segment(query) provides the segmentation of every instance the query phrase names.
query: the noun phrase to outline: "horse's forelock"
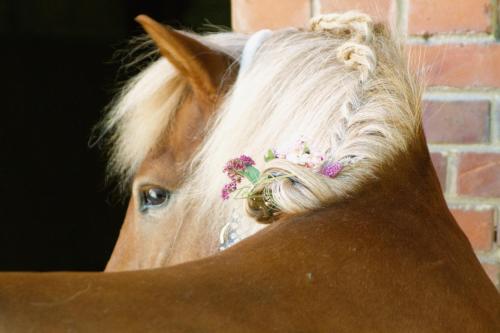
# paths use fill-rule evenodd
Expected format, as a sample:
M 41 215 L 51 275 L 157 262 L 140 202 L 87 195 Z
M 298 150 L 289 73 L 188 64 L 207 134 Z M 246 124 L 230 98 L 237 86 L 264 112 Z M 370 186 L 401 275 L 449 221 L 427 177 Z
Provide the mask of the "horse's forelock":
M 169 62 L 161 57 L 151 63 L 125 85 L 117 97 L 111 104 L 107 113 L 103 120 L 97 128 L 101 135 L 107 137 L 107 147 L 109 152 L 108 175 L 117 179 L 122 186 L 128 184 L 138 167 L 144 160 L 148 151 L 158 142 L 162 134 L 174 118 L 175 112 L 189 89 L 185 81 Z M 188 33 L 191 37 L 198 39 L 212 48 L 225 53 L 237 59 L 247 37 L 243 34 L 229 33 L 217 33 L 205 36 L 201 36 Z M 151 57 L 151 50 L 146 54 Z M 133 63 L 137 62 L 134 58 Z

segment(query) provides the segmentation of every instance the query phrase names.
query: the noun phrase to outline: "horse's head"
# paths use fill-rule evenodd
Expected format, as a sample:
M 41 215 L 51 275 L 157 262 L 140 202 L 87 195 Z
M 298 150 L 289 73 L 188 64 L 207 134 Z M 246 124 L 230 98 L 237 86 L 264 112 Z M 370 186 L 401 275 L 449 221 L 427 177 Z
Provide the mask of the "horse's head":
M 269 223 L 294 214 L 302 214 L 350 199 L 375 179 L 387 176 L 395 157 L 417 150 L 426 152 L 420 117 L 420 90 L 410 74 L 400 46 L 394 41 L 385 27 L 372 24 L 371 19 L 363 14 L 350 12 L 343 14 L 324 15 L 313 19 L 309 29 L 285 29 L 263 36 L 256 34 L 246 42 L 236 34 L 214 34 L 211 49 L 196 40 L 146 23 L 146 28 L 157 42 L 162 53 L 178 71 L 174 72 L 166 62 L 160 61 L 142 73 L 122 98 L 110 119 L 119 119 L 115 144 L 115 157 L 118 167 L 135 172 L 132 197 L 118 243 L 108 266 L 108 270 L 158 267 L 200 258 L 215 253 L 239 238 L 245 238 Z M 242 154 L 252 156 L 264 176 L 271 180 L 260 183 L 253 196 L 242 200 L 220 200 L 221 189 L 228 180 L 221 170 L 227 161 Z M 325 154 L 327 160 L 343 170 L 333 178 L 288 160 L 280 158 L 265 162 L 263 157 L 271 148 L 282 149 L 292 144 L 303 137 L 310 147 Z M 236 80 L 223 80 L 228 65 L 227 54 L 237 57 L 252 48 L 252 62 L 241 62 L 245 70 L 239 73 Z M 218 99 L 210 98 L 210 94 L 221 81 L 226 83 Z M 203 60 L 204 54 L 217 58 L 217 66 Z M 189 59 L 198 59 L 192 69 L 184 64 Z M 207 128 L 206 123 L 215 110 L 214 119 Z M 262 204 L 257 197 L 268 200 Z M 146 105 L 143 109 L 137 99 Z
M 104 122 L 105 130 L 114 132 L 111 138 L 111 169 L 125 178 L 132 179 L 130 199 L 126 217 L 112 256 L 106 270 L 121 270 L 162 265 L 169 255 L 169 247 L 175 239 L 180 218 L 170 210 L 171 201 L 177 200 L 177 190 L 183 183 L 193 154 L 202 140 L 212 114 L 217 110 L 224 95 L 235 78 L 238 66 L 234 66 L 239 47 L 243 40 L 235 35 L 230 38 L 223 34 L 202 39 L 193 35 L 177 31 L 161 25 L 146 16 L 138 16 L 137 21 L 142 24 L 162 55 L 160 59 L 153 63 L 129 84 Z

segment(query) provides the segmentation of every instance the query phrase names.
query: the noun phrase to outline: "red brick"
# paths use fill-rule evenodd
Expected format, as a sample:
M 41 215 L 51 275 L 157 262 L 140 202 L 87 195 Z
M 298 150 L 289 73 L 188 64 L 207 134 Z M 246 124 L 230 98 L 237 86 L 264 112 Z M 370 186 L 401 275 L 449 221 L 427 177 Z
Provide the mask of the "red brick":
M 342 12 L 352 10 L 357 10 L 365 13 L 371 15 L 374 21 L 379 22 L 389 22 L 394 23 L 395 19 L 396 9 L 395 1 L 391 0 L 380 0 L 376 1 L 358 0 L 320 0 L 320 9 L 321 13 Z
M 419 45 L 415 44 L 410 47 L 411 64 L 416 71 L 422 75 L 426 84 L 433 86 L 474 87 L 500 87 L 500 67 L 499 63 L 500 55 L 500 43 L 488 43 L 486 44 L 458 44 L 436 45 Z
M 497 265 L 491 264 L 482 264 L 483 267 L 486 273 L 492 281 L 495 286 L 500 287 L 500 264 L 495 264 Z
M 427 139 L 430 143 L 474 143 L 489 142 L 489 137 L 490 106 L 488 101 L 457 101 L 449 102 L 427 101 L 425 105 L 423 117 L 424 128 Z
M 492 248 L 494 235 L 494 211 L 492 210 L 479 211 L 469 210 L 452 209 L 452 212 L 457 222 L 464 232 L 475 250 L 486 251 L 490 250 Z
M 444 192 L 446 190 L 446 186 L 447 166 L 447 158 L 441 154 L 439 153 L 432 153 L 431 156 L 432 162 L 436 171 L 439 181 Z
M 494 129 L 495 143 L 500 143 L 500 98 L 497 97 L 496 102 L 496 106 L 494 110 L 493 108 L 491 112 L 492 118 L 492 124 L 494 125 Z M 499 9 L 499 15 L 500 13 L 500 7 Z
M 411 34 L 428 34 L 458 32 L 491 32 L 491 0 L 413 0 L 409 2 L 408 32 Z
M 458 174 L 457 184 L 458 186 L 458 194 L 463 195 L 481 197 L 500 197 L 500 154 L 496 153 L 463 153 L 459 155 Z
M 310 17 L 311 13 L 310 0 L 231 0 L 232 22 L 233 30 L 241 32 L 251 32 L 266 28 L 275 29 L 291 26 L 300 27 L 305 27 Z

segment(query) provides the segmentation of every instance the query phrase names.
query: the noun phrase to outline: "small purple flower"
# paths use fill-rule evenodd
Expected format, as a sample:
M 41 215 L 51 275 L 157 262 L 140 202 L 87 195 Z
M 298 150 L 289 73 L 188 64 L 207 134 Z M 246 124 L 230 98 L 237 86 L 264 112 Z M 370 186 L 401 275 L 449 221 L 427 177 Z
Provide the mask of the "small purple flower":
M 238 158 L 232 159 L 227 162 L 223 170 L 225 173 L 237 171 L 244 171 L 247 166 L 251 166 L 255 165 L 255 163 L 251 157 L 244 155 L 242 155 Z
M 342 170 L 343 167 L 341 163 L 339 162 L 332 162 L 334 163 L 329 163 L 325 164 L 321 170 L 321 174 L 326 176 L 332 178 L 336 177 Z
M 255 164 L 254 160 L 250 157 L 246 155 L 241 155 L 239 158 L 239 160 L 243 163 L 245 167 L 250 166 L 256 165 Z
M 237 189 L 237 185 L 236 182 L 233 181 L 224 185 L 221 195 L 223 200 L 225 200 L 229 199 L 229 194 L 233 192 Z
M 242 182 L 242 174 L 241 172 L 245 171 L 247 167 L 255 165 L 254 160 L 250 157 L 246 155 L 242 155 L 238 158 L 232 159 L 228 161 L 224 167 L 223 171 L 231 180 L 231 182 L 224 185 L 221 194 L 223 200 L 229 199 L 229 194 L 237 190 L 237 184 Z
M 242 154 L 239 158 L 232 159 L 228 161 L 224 167 L 223 172 L 227 174 L 227 176 L 231 179 L 232 183 L 241 183 L 242 177 L 239 172 L 245 170 L 249 166 L 255 165 L 255 163 L 251 157 Z

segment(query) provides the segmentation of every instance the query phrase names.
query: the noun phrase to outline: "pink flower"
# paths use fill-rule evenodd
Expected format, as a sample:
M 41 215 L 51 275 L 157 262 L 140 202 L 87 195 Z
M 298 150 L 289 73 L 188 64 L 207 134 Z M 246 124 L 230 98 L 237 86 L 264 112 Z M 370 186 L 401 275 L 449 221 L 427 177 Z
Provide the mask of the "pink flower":
M 255 164 L 254 160 L 250 157 L 246 155 L 241 155 L 239 158 L 239 159 L 245 166 L 251 166 L 255 165 Z
M 242 179 L 241 171 L 245 171 L 245 169 L 249 166 L 255 165 L 254 160 L 250 157 L 246 155 L 242 155 L 238 158 L 232 159 L 228 161 L 224 167 L 223 172 L 227 174 L 227 175 L 231 180 L 231 182 L 224 185 L 221 195 L 223 200 L 227 200 L 229 198 L 229 194 L 237 190 L 237 183 L 241 183 Z
M 343 167 L 341 163 L 337 162 L 332 162 L 334 163 L 327 163 L 323 166 L 321 170 L 321 174 L 326 176 L 332 178 L 336 177 L 341 171 Z
M 225 173 L 229 172 L 240 171 L 244 171 L 247 166 L 251 166 L 255 165 L 255 163 L 251 157 L 245 155 L 242 155 L 238 158 L 232 159 L 227 162 L 223 170 Z
M 231 179 L 233 181 L 238 183 L 241 182 L 241 175 L 237 172 L 241 171 L 245 171 L 246 167 L 255 165 L 255 163 L 251 157 L 244 155 L 242 155 L 238 158 L 232 159 L 228 161 L 224 167 L 223 172 L 227 174 Z
M 229 194 L 233 192 L 237 189 L 237 185 L 236 182 L 231 182 L 229 183 L 224 185 L 221 195 L 223 200 L 225 200 L 229 199 Z

